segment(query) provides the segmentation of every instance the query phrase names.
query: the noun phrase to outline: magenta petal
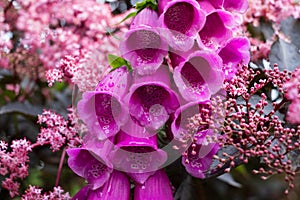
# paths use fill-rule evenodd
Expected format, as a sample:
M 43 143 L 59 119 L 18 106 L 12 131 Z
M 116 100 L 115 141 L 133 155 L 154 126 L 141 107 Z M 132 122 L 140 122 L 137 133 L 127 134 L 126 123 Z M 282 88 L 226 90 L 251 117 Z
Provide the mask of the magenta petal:
M 151 130 L 156 130 L 162 127 L 169 117 L 169 114 L 175 111 L 179 106 L 179 101 L 175 92 L 170 89 L 170 84 L 169 69 L 165 67 L 162 67 L 158 69 L 156 73 L 150 76 L 141 76 L 137 75 L 135 78 L 134 83 L 130 88 L 130 92 L 127 97 L 129 104 L 129 110 L 130 114 L 140 125 L 145 127 Z
M 188 133 L 190 134 L 190 132 L 188 128 L 189 122 L 190 124 L 190 119 L 196 115 L 201 115 L 199 116 L 204 117 L 203 113 L 202 115 L 203 109 L 208 109 L 208 105 L 210 101 L 204 101 L 202 102 L 191 102 L 182 106 L 178 109 L 176 111 L 174 115 L 174 119 L 171 125 L 171 129 L 174 137 L 178 139 L 185 139 Z M 208 129 L 208 126 L 204 125 L 198 127 L 198 132 Z
M 95 190 L 90 190 L 89 197 L 85 200 L 129 200 L 130 198 L 130 183 L 128 178 L 124 173 L 116 171 L 113 171 L 110 178 L 104 185 L 104 186 L 99 189 Z
M 127 108 L 122 101 L 124 95 L 128 90 L 128 85 L 130 81 L 129 75 L 125 68 L 119 68 L 109 74 L 100 82 L 95 91 L 89 92 L 84 92 L 82 99 L 78 103 L 77 107 L 79 115 L 83 122 L 87 125 L 89 132 L 100 139 L 104 139 L 111 136 L 115 135 L 119 131 L 119 127 L 125 123 L 129 115 Z
M 176 50 L 185 51 L 189 50 L 193 45 L 198 33 L 202 28 L 205 22 L 205 14 L 200 8 L 199 4 L 194 0 L 174 0 L 167 3 L 162 14 L 160 15 L 159 20 L 162 29 L 162 33 L 166 39 L 169 45 Z
M 115 168 L 121 171 L 127 172 L 129 175 L 133 175 L 132 177 L 135 181 L 139 182 L 140 181 L 144 181 L 155 171 L 159 169 L 163 165 L 167 158 L 167 156 L 165 152 L 157 148 L 157 140 L 157 135 L 148 138 L 148 141 L 142 138 L 136 138 L 126 135 L 126 133 L 120 132 L 122 136 L 118 136 L 116 143 L 117 148 L 111 152 L 110 156 L 110 160 L 113 164 Z M 146 173 L 146 177 L 136 176 L 134 175 L 139 173 Z M 137 179 L 134 179 L 136 177 Z
M 147 181 L 143 184 L 142 185 L 138 184 L 136 184 L 134 191 L 134 200 L 156 200 L 160 199 L 165 200 L 173 200 L 172 190 L 171 187 L 170 182 L 167 175 L 163 170 L 159 170 L 153 175 L 149 177 Z
M 87 149 L 79 148 L 75 148 L 71 149 L 68 149 L 67 152 L 69 156 L 68 163 L 69 167 L 78 175 L 85 178 L 88 182 L 91 188 L 92 189 L 96 189 L 102 186 L 108 179 L 112 170 L 113 169 L 109 168 L 103 160 L 92 152 L 88 151 Z
M 123 57 L 129 61 L 133 68 L 137 70 L 138 73 L 142 75 L 154 73 L 159 67 L 162 63 L 165 56 L 167 55 L 168 45 L 163 37 L 161 37 L 159 31 L 156 27 L 157 15 L 152 9 L 146 8 L 137 15 L 134 20 L 130 30 L 126 34 L 124 40 L 120 44 L 120 50 Z
M 78 191 L 72 199 L 73 200 L 86 200 L 90 199 L 88 198 L 90 190 L 89 186 L 88 185 L 84 187 L 79 191 Z
M 209 13 L 217 9 L 220 9 L 222 7 L 223 1 L 224 0 L 197 0 L 200 5 L 201 9 L 202 9 L 207 13 Z
M 148 146 L 156 150 L 157 148 L 157 142 L 156 133 L 152 133 L 147 131 L 145 127 L 142 127 L 132 121 L 128 121 L 130 122 L 126 124 L 121 128 L 121 130 L 117 135 L 116 139 L 118 148 L 119 147 L 123 147 L 138 146 Z
M 182 162 L 186 169 L 188 173 L 195 177 L 200 178 L 205 178 L 205 174 L 204 173 L 209 170 L 211 162 L 213 157 L 217 152 L 219 148 L 219 147 L 218 143 L 210 143 L 203 141 L 202 142 L 204 143 L 200 144 L 196 144 L 196 146 L 194 149 L 191 145 L 187 151 L 187 155 L 182 156 Z M 208 133 L 203 134 L 203 139 L 205 140 L 204 136 L 212 134 L 213 131 L 209 132 L 211 133 L 206 132 Z
M 215 93 L 220 90 L 223 85 L 224 78 L 224 74 L 221 69 L 222 65 L 222 61 L 220 57 L 216 54 L 205 51 L 197 51 L 188 57 L 185 62 L 181 62 L 178 67 L 174 68 L 174 80 L 179 90 L 182 97 L 187 101 L 201 101 L 209 99 L 211 95 Z
M 236 11 L 242 13 L 246 12 L 246 11 L 248 7 L 248 1 L 246 0 L 224 0 L 223 6 L 225 10 L 232 11 Z
M 200 36 L 199 45 L 203 47 L 207 47 L 209 48 L 216 49 L 226 41 L 230 38 L 232 37 L 232 27 L 236 25 L 233 15 L 229 12 L 221 10 L 215 10 L 215 11 L 206 16 L 206 22 L 203 28 L 199 33 Z
M 233 38 L 228 41 L 227 42 L 220 50 L 218 55 L 222 58 L 224 66 L 223 65 L 223 70 L 225 74 L 225 78 L 229 80 L 233 77 L 238 70 L 242 64 L 248 64 L 250 60 L 250 43 L 248 39 L 246 38 L 241 37 L 237 38 Z
M 130 25 L 130 29 L 134 29 L 139 27 L 142 26 L 156 27 L 157 25 L 158 14 L 153 10 L 149 8 L 146 7 L 135 16 L 131 24 Z

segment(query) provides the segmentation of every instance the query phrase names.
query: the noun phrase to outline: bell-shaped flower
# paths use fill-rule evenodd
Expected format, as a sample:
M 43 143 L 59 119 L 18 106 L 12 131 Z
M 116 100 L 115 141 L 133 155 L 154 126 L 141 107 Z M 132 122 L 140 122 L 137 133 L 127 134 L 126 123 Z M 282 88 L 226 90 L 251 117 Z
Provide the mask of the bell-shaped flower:
M 199 126 L 198 124 L 196 128 L 191 123 L 191 119 L 194 117 L 200 117 L 204 122 L 206 116 L 210 115 L 209 105 L 207 105 L 211 102 L 207 100 L 208 101 L 192 102 L 188 103 L 182 106 L 176 110 L 173 117 L 173 121 L 171 125 L 171 130 L 175 139 L 180 140 L 185 140 L 189 139 L 198 135 L 197 133 L 201 132 L 208 129 L 209 127 L 210 126 L 204 124 L 204 125 Z
M 225 0 L 197 0 L 197 1 L 202 9 L 207 13 L 209 13 L 217 9 L 221 9 L 222 7 L 223 1 Z
M 160 36 L 160 32 L 156 25 L 158 17 L 157 13 L 149 8 L 145 8 L 135 17 L 130 27 L 130 30 L 125 34 L 125 38 L 120 44 L 120 50 L 123 57 L 128 60 L 134 69 L 141 75 L 150 74 L 154 73 L 159 67 L 162 63 L 164 58 L 167 54 L 168 49 L 168 45 L 163 37 Z
M 125 67 L 117 69 L 113 71 L 104 78 L 98 85 L 95 91 L 89 91 L 84 93 L 82 99 L 79 101 L 77 106 L 79 115 L 80 117 L 87 126 L 89 130 L 89 132 L 100 139 L 108 138 L 116 134 L 119 130 L 121 125 L 127 122 L 128 114 L 127 106 L 124 105 L 122 101 L 124 95 L 128 93 L 128 87 L 130 83 L 130 76 Z
M 85 143 L 81 148 L 73 148 L 66 150 L 69 157 L 68 162 L 69 167 L 78 175 L 86 179 L 88 183 L 89 188 L 93 190 L 97 189 L 103 186 L 108 180 L 112 171 L 112 165 L 107 158 L 107 156 L 112 149 L 112 144 L 109 140 L 101 141 L 95 138 Z
M 248 7 L 248 0 L 224 0 L 223 4 L 223 8 L 226 10 L 231 11 L 235 11 L 241 13 L 245 13 Z
M 223 62 L 223 69 L 225 76 L 226 79 L 228 80 L 232 79 L 240 67 L 240 66 L 244 64 L 248 64 L 250 60 L 250 43 L 248 39 L 243 37 L 236 37 L 238 38 L 233 38 L 227 41 L 225 45 L 219 50 L 218 55 L 222 58 Z
M 188 58 L 190 54 L 194 53 L 195 51 L 199 51 L 200 49 L 197 43 L 198 42 L 194 42 L 194 45 L 190 50 L 186 51 L 180 51 L 170 48 L 169 53 L 169 57 L 171 62 L 171 66 L 174 68 L 178 66 L 181 62 L 183 62 Z
M 211 96 L 221 89 L 224 79 L 224 74 L 222 70 L 222 61 L 220 57 L 216 54 L 208 51 L 197 51 L 188 56 L 185 62 L 181 62 L 178 67 L 174 68 L 174 73 L 173 75 L 175 84 L 176 84 L 181 95 L 186 101 L 201 101 L 209 99 Z
M 188 173 L 195 177 L 200 178 L 205 178 L 205 173 L 209 170 L 212 160 L 213 156 L 216 154 L 219 149 L 219 144 L 215 142 L 209 141 L 208 142 L 207 137 L 211 137 L 213 134 L 213 130 L 209 129 L 207 129 L 197 134 L 199 135 L 197 136 L 202 135 L 201 136 L 197 138 L 197 143 L 190 146 L 187 151 L 182 157 L 182 163 L 185 167 Z
M 179 101 L 177 97 L 175 92 L 170 89 L 171 85 L 170 80 L 169 70 L 167 66 L 162 66 L 152 75 L 146 76 L 139 76 L 137 73 L 134 77 L 134 80 L 129 93 L 126 98 L 129 106 L 129 110 L 131 117 L 135 119 L 140 125 L 154 131 L 162 127 L 169 117 L 169 114 L 175 111 L 179 106 Z
M 203 48 L 216 49 L 217 49 L 226 41 L 232 37 L 232 28 L 236 26 L 237 24 L 232 14 L 229 12 L 222 10 L 215 10 L 207 15 L 205 24 L 203 28 L 199 33 L 200 38 L 198 40 L 199 46 Z
M 171 187 L 170 182 L 166 173 L 162 170 L 158 170 L 154 175 L 150 176 L 144 184 L 137 184 L 135 185 L 134 194 L 134 200 L 156 200 L 160 199 L 165 200 L 173 200 L 172 190 Z
M 115 200 L 113 199 L 122 200 L 129 200 L 130 198 L 130 183 L 128 177 L 123 173 L 116 170 L 114 170 L 109 178 L 103 186 L 95 190 L 93 190 L 87 186 L 83 187 L 72 199 L 73 200 Z
M 196 0 L 174 0 L 166 3 L 163 9 L 163 11 L 159 18 L 160 27 L 162 28 L 162 33 L 166 39 L 169 45 L 173 48 L 180 51 L 186 51 L 192 48 L 194 41 L 198 36 L 198 32 L 202 29 L 205 22 L 205 13 L 200 7 Z
M 246 11 L 248 7 L 248 1 L 246 0 L 197 0 L 202 8 L 206 11 L 209 11 L 207 12 L 217 9 L 223 9 L 227 11 L 233 11 L 241 13 L 247 12 Z
M 153 175 L 165 162 L 167 158 L 166 153 L 162 150 L 158 149 L 157 144 L 157 138 L 156 134 L 152 134 L 142 127 L 132 121 L 130 123 L 126 124 L 118 134 L 116 140 L 116 149 L 111 152 L 110 156 L 110 160 L 113 164 L 116 169 L 126 172 L 135 182 L 142 184 L 147 180 L 149 176 Z

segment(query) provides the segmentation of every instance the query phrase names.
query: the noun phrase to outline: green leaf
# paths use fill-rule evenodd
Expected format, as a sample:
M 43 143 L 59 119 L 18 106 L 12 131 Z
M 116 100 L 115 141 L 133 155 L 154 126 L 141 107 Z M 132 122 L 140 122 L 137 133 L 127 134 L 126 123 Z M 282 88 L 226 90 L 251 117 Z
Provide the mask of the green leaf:
M 123 22 L 132 17 L 135 17 L 137 15 L 137 11 L 133 12 L 132 12 L 127 15 L 123 20 L 122 18 L 122 22 L 121 20 L 117 25 L 121 24 Z
M 114 70 L 120 67 L 125 66 L 126 66 L 129 71 L 133 69 L 132 68 L 130 64 L 123 58 L 112 54 L 108 54 L 108 60 L 109 64 L 112 68 L 112 70 Z
M 144 0 L 144 1 L 136 3 L 136 8 L 138 13 L 139 12 L 144 9 L 144 8 L 149 7 L 154 10 L 157 10 L 157 4 L 156 0 Z

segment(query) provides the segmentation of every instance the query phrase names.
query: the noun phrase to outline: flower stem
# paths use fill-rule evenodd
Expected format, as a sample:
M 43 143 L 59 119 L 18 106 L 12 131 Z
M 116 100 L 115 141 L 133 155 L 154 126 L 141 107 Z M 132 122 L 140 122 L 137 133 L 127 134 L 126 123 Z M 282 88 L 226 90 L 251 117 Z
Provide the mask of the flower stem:
M 56 180 L 55 186 L 57 187 L 59 184 L 59 182 L 60 178 L 63 165 L 65 156 L 66 154 L 66 148 L 64 148 L 62 152 L 62 153 L 58 169 Z

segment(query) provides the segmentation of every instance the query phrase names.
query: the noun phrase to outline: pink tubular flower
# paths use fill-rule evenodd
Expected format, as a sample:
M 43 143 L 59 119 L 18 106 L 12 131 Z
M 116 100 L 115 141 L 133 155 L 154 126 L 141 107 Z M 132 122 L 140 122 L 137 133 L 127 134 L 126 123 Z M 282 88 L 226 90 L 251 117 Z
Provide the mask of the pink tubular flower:
M 229 12 L 222 10 L 215 10 L 207 15 L 205 24 L 203 28 L 199 33 L 200 38 L 198 41 L 200 47 L 205 48 L 205 47 L 213 49 L 218 49 L 219 46 L 222 46 L 223 43 L 232 37 L 232 30 L 231 30 L 236 24 L 232 14 Z
M 131 24 L 130 29 L 126 34 L 124 40 L 120 44 L 120 50 L 124 58 L 128 60 L 133 67 L 140 75 L 150 74 L 156 71 L 162 63 L 164 58 L 167 54 L 168 46 L 163 37 L 161 37 L 158 29 L 156 23 L 158 17 L 156 12 L 148 8 L 145 8 L 137 15 Z
M 78 112 L 80 117 L 86 124 L 91 134 L 98 137 L 99 139 L 103 139 L 114 135 L 118 132 L 121 125 L 127 121 L 128 114 L 127 107 L 123 105 L 122 100 L 128 89 L 128 85 L 130 82 L 130 78 L 128 73 L 125 67 L 115 70 L 105 77 L 98 85 L 95 91 L 89 92 L 85 92 L 82 99 L 78 103 Z
M 213 10 L 216 9 L 223 9 L 227 11 L 233 11 L 241 13 L 247 12 L 246 11 L 248 7 L 248 1 L 246 0 L 197 0 L 202 8 L 204 7 L 204 10 L 208 11 L 208 12 Z
M 222 85 L 223 85 L 224 75 L 221 68 L 222 66 L 222 62 L 221 58 L 217 55 L 213 53 L 206 51 L 196 51 L 187 58 L 185 62 L 181 62 L 178 67 L 174 68 L 174 80 L 180 92 L 182 97 L 187 101 L 201 101 L 209 99 L 212 94 L 214 94 L 221 89 Z
M 73 200 L 111 200 L 115 199 L 122 200 L 129 200 L 130 198 L 130 184 L 129 180 L 127 176 L 121 172 L 114 170 L 111 174 L 111 175 L 104 185 L 100 188 L 95 190 L 90 189 L 88 186 L 83 187 L 72 199 Z
M 168 2 L 164 7 L 163 12 L 159 18 L 159 22 L 162 29 L 162 33 L 166 39 L 169 45 L 176 50 L 185 51 L 189 50 L 193 45 L 198 33 L 202 28 L 205 22 L 205 15 L 203 11 L 195 0 L 174 0 Z
M 227 41 L 225 45 L 220 49 L 218 53 L 221 58 L 222 58 L 223 62 L 223 70 L 225 74 L 225 79 L 229 80 L 235 75 L 239 68 L 242 64 L 248 64 L 250 60 L 250 44 L 248 38 L 239 37 L 237 38 L 233 38 Z
M 200 178 L 205 178 L 204 172 L 208 170 L 212 161 L 213 156 L 217 153 L 219 147 L 218 143 L 212 142 L 208 142 L 206 139 L 207 136 L 212 136 L 213 132 L 212 130 L 208 129 L 201 132 L 197 134 L 202 136 L 198 137 L 197 138 L 197 144 L 192 144 L 187 151 L 182 157 L 182 163 L 185 167 L 188 173 L 195 177 Z
M 207 110 L 208 106 L 207 104 L 211 101 L 204 101 L 200 102 L 191 102 L 182 106 L 175 111 L 174 115 L 174 119 L 171 125 L 171 130 L 173 134 L 174 137 L 178 139 L 187 139 L 185 138 L 190 137 L 194 134 L 196 134 L 205 130 L 208 129 L 208 125 L 204 125 L 197 127 L 197 130 L 193 130 L 192 134 L 190 129 L 189 131 L 189 129 L 190 119 L 195 116 L 200 114 L 200 118 L 201 116 L 203 118 L 206 113 L 207 115 L 209 111 L 208 108 Z
M 111 152 L 110 156 L 110 160 L 113 164 L 116 169 L 126 172 L 135 182 L 142 184 L 148 179 L 148 177 L 154 174 L 157 169 L 163 165 L 167 158 L 166 153 L 162 150 L 158 149 L 157 142 L 157 135 L 151 135 L 145 128 L 138 125 L 132 122 L 123 127 L 126 129 L 125 131 L 121 130 L 118 134 L 116 140 L 116 144 L 117 148 Z
M 130 89 L 128 96 L 126 97 L 129 105 L 129 110 L 130 114 L 133 118 L 137 120 L 140 125 L 150 129 L 151 130 L 156 130 L 162 127 L 169 117 L 169 114 L 175 111 L 179 106 L 179 102 L 177 97 L 175 93 L 169 88 L 171 87 L 169 74 L 169 70 L 166 66 L 161 66 L 152 76 L 142 76 L 136 75 L 134 78 L 134 82 Z
M 95 139 L 85 145 L 80 148 L 76 148 L 68 149 L 67 152 L 69 156 L 68 163 L 69 167 L 78 175 L 84 178 L 88 181 L 89 188 L 93 190 L 97 189 L 103 186 L 104 184 L 109 178 L 112 171 L 112 164 L 108 161 L 107 156 L 112 148 L 112 143 L 108 140 L 104 141 L 100 141 Z
M 143 184 L 137 184 L 135 185 L 134 194 L 134 200 L 155 200 L 159 199 L 168 200 L 173 200 L 172 192 L 170 182 L 166 173 L 162 170 L 158 170 L 155 174 L 149 177 L 147 181 Z

